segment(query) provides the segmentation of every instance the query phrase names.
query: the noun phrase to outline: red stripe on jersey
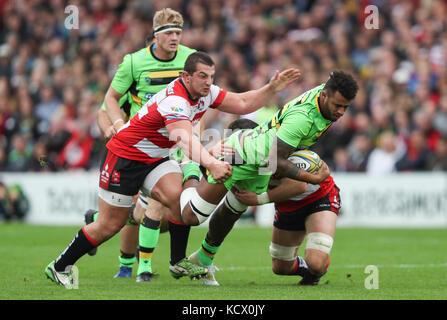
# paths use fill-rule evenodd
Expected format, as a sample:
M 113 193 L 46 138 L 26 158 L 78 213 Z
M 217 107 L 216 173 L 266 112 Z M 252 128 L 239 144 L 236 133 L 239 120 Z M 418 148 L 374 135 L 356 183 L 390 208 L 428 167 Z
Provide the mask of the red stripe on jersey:
M 333 179 L 330 175 L 327 179 L 320 184 L 320 188 L 318 190 L 304 198 L 296 201 L 292 200 L 288 200 L 280 202 L 275 202 L 275 206 L 279 211 L 284 212 L 289 212 L 294 211 L 303 207 L 326 195 L 331 191 L 335 184 Z
M 99 186 L 104 189 L 107 190 L 110 182 L 110 178 L 115 165 L 118 160 L 118 159 L 117 155 L 116 155 L 109 150 L 108 149 L 106 158 L 103 166 L 101 169 Z
M 221 89 L 219 93 L 217 98 L 216 99 L 210 106 L 210 108 L 214 109 L 220 106 L 220 105 L 225 97 L 228 91 Z

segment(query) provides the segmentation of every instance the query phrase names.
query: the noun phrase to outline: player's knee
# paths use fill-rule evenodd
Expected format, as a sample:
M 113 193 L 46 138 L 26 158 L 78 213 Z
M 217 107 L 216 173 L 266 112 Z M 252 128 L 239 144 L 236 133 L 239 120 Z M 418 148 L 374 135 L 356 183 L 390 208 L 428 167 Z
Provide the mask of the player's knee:
M 306 248 L 306 262 L 310 270 L 317 274 L 323 274 L 326 270 L 328 266 L 328 259 L 333 243 L 333 238 L 329 235 L 322 233 L 316 232 L 314 233 L 310 233 L 307 235 Z
M 317 253 L 313 252 L 315 253 L 310 253 L 306 255 L 306 262 L 308 267 L 313 274 L 323 274 L 326 272 L 328 265 L 328 255 L 324 253 Z
M 180 204 L 182 219 L 185 224 L 195 226 L 205 222 L 214 211 L 217 205 L 208 202 L 201 197 L 198 193 L 196 188 L 186 188 L 182 193 L 180 199 Z
M 281 275 L 285 275 L 290 274 L 290 271 L 294 264 L 297 257 L 297 253 L 298 247 L 296 246 L 285 246 L 281 245 L 271 242 L 269 249 L 272 260 L 272 271 L 276 274 Z
M 230 191 L 231 192 L 228 192 L 225 198 L 224 203 L 225 207 L 231 212 L 235 214 L 240 216 L 241 215 L 245 212 L 248 206 L 238 201 L 234 194 Z

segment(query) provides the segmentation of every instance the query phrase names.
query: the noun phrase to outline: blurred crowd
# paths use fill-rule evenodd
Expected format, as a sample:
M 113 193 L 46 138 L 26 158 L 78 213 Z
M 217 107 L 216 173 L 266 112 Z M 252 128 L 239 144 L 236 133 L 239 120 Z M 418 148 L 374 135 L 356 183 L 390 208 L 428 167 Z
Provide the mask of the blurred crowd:
M 360 86 L 358 95 L 345 115 L 322 136 L 314 148 L 335 172 L 367 172 L 373 174 L 384 174 L 394 171 L 447 170 L 447 1 L 423 0 L 406 1 L 364 0 L 162 0 L 80 0 L 76 1 L 50 0 L 0 0 L 0 171 L 16 172 L 23 171 L 96 170 L 105 142 L 96 124 L 96 112 L 123 56 L 144 47 L 151 36 L 153 13 L 161 8 L 170 7 L 182 13 L 186 22 L 181 42 L 187 46 L 210 53 L 217 64 L 216 83 L 224 89 L 240 92 L 264 85 L 276 71 L 294 66 L 302 70 L 302 78 L 265 105 L 263 109 L 247 116 L 261 124 L 286 102 L 325 81 L 332 70 L 341 69 L 354 75 Z M 211 110 L 206 117 L 206 127 L 223 130 L 235 117 Z M 64 12 L 67 5 L 74 5 L 79 11 L 79 28 L 66 28 L 66 20 L 71 12 Z M 375 5 L 378 17 L 369 16 L 373 11 L 364 11 L 367 5 Z M 375 18 L 376 29 L 369 22 Z

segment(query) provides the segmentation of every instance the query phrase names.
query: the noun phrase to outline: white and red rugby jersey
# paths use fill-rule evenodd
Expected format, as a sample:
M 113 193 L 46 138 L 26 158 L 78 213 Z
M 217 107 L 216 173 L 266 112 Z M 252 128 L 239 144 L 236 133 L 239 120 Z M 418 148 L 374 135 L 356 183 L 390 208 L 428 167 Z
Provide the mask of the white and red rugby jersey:
M 211 85 L 210 91 L 207 96 L 194 100 L 190 97 L 180 77 L 173 81 L 163 90 L 154 95 L 138 112 L 134 117 L 123 126 L 119 130 L 106 145 L 110 151 L 120 157 L 150 164 L 164 158 L 169 156 L 169 150 L 175 145 L 174 141 L 169 140 L 169 136 L 165 125 L 182 120 L 189 120 L 194 125 L 200 120 L 208 108 L 217 108 L 222 102 L 227 92 L 215 85 Z

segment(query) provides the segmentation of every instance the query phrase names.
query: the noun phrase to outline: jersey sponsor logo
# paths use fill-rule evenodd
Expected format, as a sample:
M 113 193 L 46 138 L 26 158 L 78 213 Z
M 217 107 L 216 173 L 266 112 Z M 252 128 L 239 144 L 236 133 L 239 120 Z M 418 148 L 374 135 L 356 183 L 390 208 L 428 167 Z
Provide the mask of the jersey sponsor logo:
M 145 94 L 145 99 L 149 100 L 150 99 L 154 96 L 154 94 L 148 93 Z
M 171 110 L 175 112 L 182 112 L 185 110 L 183 108 L 177 107 L 171 107 Z

